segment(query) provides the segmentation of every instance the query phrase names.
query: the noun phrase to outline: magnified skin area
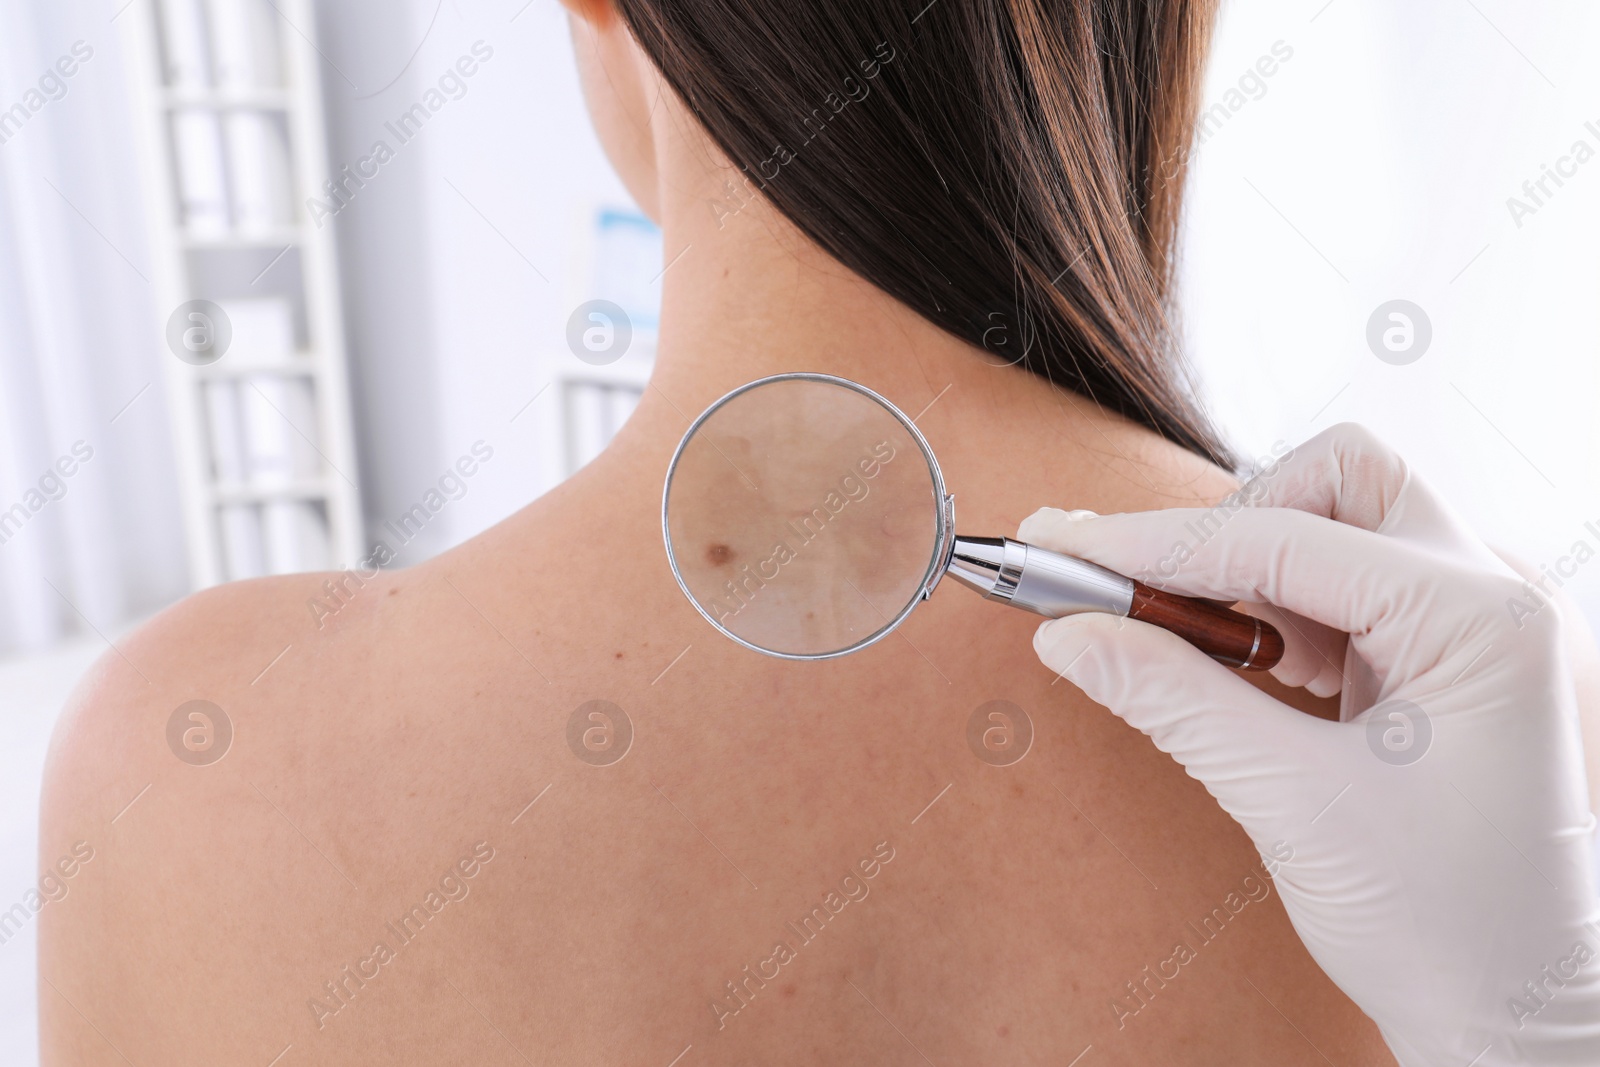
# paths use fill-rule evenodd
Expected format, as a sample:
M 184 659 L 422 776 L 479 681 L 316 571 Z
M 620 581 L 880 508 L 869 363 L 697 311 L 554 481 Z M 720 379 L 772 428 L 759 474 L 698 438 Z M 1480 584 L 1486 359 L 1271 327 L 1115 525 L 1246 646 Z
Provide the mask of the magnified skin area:
M 671 478 L 667 522 L 682 581 L 703 609 L 733 634 L 763 649 L 797 655 L 827 654 L 851 647 L 879 632 L 920 594 L 937 548 L 938 499 L 932 472 L 916 439 L 890 411 L 861 392 L 839 384 L 805 379 L 786 379 L 759 384 L 715 408 L 685 444 Z

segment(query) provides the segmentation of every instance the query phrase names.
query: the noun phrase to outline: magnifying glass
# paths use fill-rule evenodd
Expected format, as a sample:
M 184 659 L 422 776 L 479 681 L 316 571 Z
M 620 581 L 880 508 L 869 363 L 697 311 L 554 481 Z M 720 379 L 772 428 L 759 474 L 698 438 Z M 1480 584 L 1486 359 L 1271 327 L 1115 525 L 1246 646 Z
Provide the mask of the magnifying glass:
M 1221 663 L 1246 670 L 1269 670 L 1283 654 L 1282 636 L 1269 624 L 1214 602 L 1166 593 L 1092 563 L 1007 538 L 961 536 L 955 532 L 953 503 L 931 448 L 914 423 L 888 400 L 856 382 L 818 373 L 786 373 L 753 381 L 721 397 L 692 423 L 671 460 L 663 496 L 663 531 L 670 565 L 685 595 L 712 625 L 742 646 L 785 659 L 820 660 L 855 652 L 888 636 L 947 574 L 986 597 L 1051 618 L 1087 611 L 1107 612 L 1151 623 L 1183 637 Z

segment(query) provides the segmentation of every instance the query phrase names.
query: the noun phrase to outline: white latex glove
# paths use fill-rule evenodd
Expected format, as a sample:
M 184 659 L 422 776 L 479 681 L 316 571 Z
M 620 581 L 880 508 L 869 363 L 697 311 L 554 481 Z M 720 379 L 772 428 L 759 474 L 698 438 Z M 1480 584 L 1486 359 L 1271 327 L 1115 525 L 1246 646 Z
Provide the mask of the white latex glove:
M 1250 607 L 1282 630 L 1288 649 L 1273 675 L 1324 695 L 1343 690 L 1342 722 L 1328 722 L 1289 708 L 1175 636 L 1150 625 L 1102 614 L 1077 615 L 1042 624 L 1034 642 L 1041 659 L 1174 756 L 1246 830 L 1264 856 L 1293 854 L 1274 874 L 1292 923 L 1318 964 L 1377 1024 L 1402 1065 L 1600 1064 L 1600 902 L 1573 683 L 1561 640 L 1559 612 L 1513 574 L 1396 455 L 1360 427 L 1345 424 L 1319 434 L 1236 494 L 1249 505 L 1103 516 L 1043 509 L 1021 524 L 1019 539 L 1096 562 L 1176 593 L 1278 606 Z

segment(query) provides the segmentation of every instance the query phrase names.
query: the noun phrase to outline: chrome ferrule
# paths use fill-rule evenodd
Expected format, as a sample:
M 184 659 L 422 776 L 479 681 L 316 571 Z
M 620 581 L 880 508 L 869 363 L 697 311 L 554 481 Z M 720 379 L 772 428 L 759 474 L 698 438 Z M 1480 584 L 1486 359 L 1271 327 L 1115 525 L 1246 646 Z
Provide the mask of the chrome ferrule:
M 1134 586 L 1132 579 L 1091 563 L 1007 538 L 969 538 L 956 535 L 946 573 L 985 596 L 1051 618 L 1088 611 L 1127 615 L 1132 606 Z

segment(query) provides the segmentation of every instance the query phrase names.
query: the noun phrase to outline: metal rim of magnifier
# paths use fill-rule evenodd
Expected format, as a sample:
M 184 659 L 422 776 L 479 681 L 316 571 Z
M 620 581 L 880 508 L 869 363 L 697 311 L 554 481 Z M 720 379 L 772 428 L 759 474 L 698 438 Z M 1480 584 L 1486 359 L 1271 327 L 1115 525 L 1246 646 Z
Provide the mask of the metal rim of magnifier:
M 708 406 L 689 426 L 671 458 L 666 475 L 662 501 L 662 531 L 669 565 L 681 590 L 699 614 L 717 630 L 744 647 L 767 655 L 790 660 L 825 660 L 851 653 L 876 643 L 898 627 L 920 601 L 928 599 L 945 570 L 954 542 L 954 519 L 953 498 L 947 494 L 942 473 L 929 443 L 913 422 L 897 406 L 873 390 L 848 379 L 815 372 L 792 372 L 763 377 L 733 389 Z M 869 398 L 893 416 L 913 438 L 932 476 L 935 499 L 935 547 L 918 591 L 888 623 L 858 642 L 837 650 L 819 653 L 791 653 L 770 649 L 746 640 L 722 625 L 701 605 L 681 573 L 674 550 L 669 515 L 672 483 L 680 458 L 701 427 L 715 413 L 732 400 L 756 388 L 784 381 L 809 381 L 843 387 Z

